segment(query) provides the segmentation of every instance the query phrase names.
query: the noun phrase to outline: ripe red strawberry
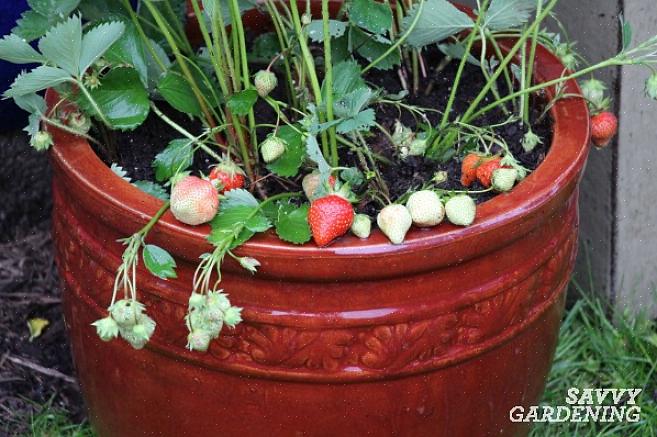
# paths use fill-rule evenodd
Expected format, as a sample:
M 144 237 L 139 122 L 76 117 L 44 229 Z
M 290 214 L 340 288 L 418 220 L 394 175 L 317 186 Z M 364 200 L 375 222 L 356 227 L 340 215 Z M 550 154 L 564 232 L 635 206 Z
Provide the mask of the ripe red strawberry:
M 231 161 L 225 161 L 220 164 L 212 168 L 209 176 L 208 177 L 210 181 L 218 190 L 220 195 L 224 193 L 224 192 L 239 188 L 243 188 L 245 181 L 244 173 L 236 164 Z
M 174 185 L 171 193 L 170 202 L 170 209 L 174 216 L 180 221 L 189 225 L 198 225 L 212 220 L 217 213 L 219 208 L 219 200 L 217 191 L 209 181 L 193 176 L 186 176 Z
M 463 159 L 461 169 L 461 184 L 465 187 L 469 187 L 477 178 L 476 174 L 477 168 L 480 164 L 482 159 L 480 155 L 474 153 L 470 153 Z
M 354 216 L 352 205 L 344 198 L 338 195 L 331 194 L 312 202 L 308 215 L 308 219 L 312 232 L 313 238 L 316 244 L 321 247 L 326 246 L 339 237 L 345 234 L 350 228 L 352 224 Z
M 603 112 L 596 115 L 591 118 L 591 138 L 595 146 L 600 148 L 608 145 L 616 134 L 618 127 L 618 119 L 613 113 L 607 112 Z
M 500 157 L 495 157 L 489 159 L 479 165 L 476 170 L 476 176 L 479 181 L 483 186 L 487 188 L 491 186 L 492 176 L 494 171 L 502 167 Z

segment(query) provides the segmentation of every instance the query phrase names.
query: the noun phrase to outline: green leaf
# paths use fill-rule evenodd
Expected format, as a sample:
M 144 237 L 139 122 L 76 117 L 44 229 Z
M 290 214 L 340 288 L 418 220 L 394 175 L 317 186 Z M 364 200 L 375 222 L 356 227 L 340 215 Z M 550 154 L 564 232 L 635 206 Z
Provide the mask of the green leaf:
M 149 38 L 148 42 L 157 56 L 157 57 L 164 65 L 164 70 L 148 48 L 145 42 L 142 41 L 148 77 L 148 88 L 152 90 L 156 89 L 159 82 L 164 76 L 171 66 L 171 62 L 162 46 Z M 135 68 L 139 69 L 138 65 L 135 64 Z
M 341 97 L 334 102 L 334 111 L 336 116 L 340 118 L 346 118 L 355 117 L 360 112 L 373 100 L 376 95 L 370 88 L 364 87 L 355 90 Z
M 392 10 L 388 4 L 372 0 L 353 0 L 349 9 L 349 18 L 350 22 L 359 27 L 376 34 L 383 34 L 390 30 L 392 26 Z
M 202 0 L 203 9 L 208 23 L 210 23 L 214 16 L 214 12 L 218 5 L 221 9 L 222 17 L 224 21 L 224 25 L 228 25 L 232 24 L 229 1 L 213 0 Z M 238 0 L 238 8 L 241 16 L 246 11 L 256 7 L 256 1 L 244 0 Z M 207 30 L 212 30 L 209 26 Z
M 80 70 L 79 74 L 83 75 L 86 70 L 110 48 L 123 34 L 125 30 L 125 25 L 121 22 L 112 22 L 108 23 L 103 23 L 91 29 L 83 36 L 80 57 Z
M 466 48 L 463 44 L 459 43 L 446 43 L 444 44 L 439 44 L 438 47 L 439 49 L 444 55 L 453 59 L 461 59 L 465 56 Z M 467 62 L 473 65 L 479 66 L 481 65 L 479 61 L 472 54 L 468 54 Z
M 45 99 L 41 96 L 37 94 L 26 94 L 14 98 L 14 102 L 22 109 L 28 112 L 41 114 L 45 113 L 46 109 L 46 104 Z
M 418 13 L 422 13 L 416 25 L 410 33 L 407 42 L 410 46 L 420 47 L 439 42 L 445 39 L 473 26 L 473 21 L 468 15 L 461 11 L 452 4 L 446 0 L 425 0 L 424 5 L 420 10 L 418 5 L 414 6 L 408 15 L 403 19 L 403 27 L 404 31 L 408 30 Z
M 366 83 L 362 77 L 360 65 L 355 60 L 351 59 L 346 61 L 341 62 L 334 65 L 333 74 L 334 78 L 332 91 L 335 97 L 338 98 L 356 89 L 366 87 Z M 322 94 L 325 95 L 327 91 L 323 82 L 322 87 Z
M 358 131 L 367 131 L 376 124 L 375 115 L 374 110 L 370 108 L 360 112 L 355 116 L 350 118 L 343 121 L 338 125 L 336 129 L 338 133 L 343 134 Z
M 538 6 L 538 0 L 492 0 L 485 16 L 483 27 L 493 30 L 501 30 L 510 29 L 521 26 L 528 22 L 530 16 Z
M 4 97 L 15 97 L 33 93 L 39 91 L 56 86 L 72 78 L 69 73 L 59 68 L 47 66 L 40 66 L 27 73 L 22 73 L 18 75 L 12 84 L 9 90 L 4 93 Z
M 131 68 L 122 67 L 111 70 L 102 80 L 98 88 L 90 91 L 92 96 L 113 128 L 124 130 L 134 129 L 144 122 L 149 112 L 149 95 L 140 80 L 139 75 L 136 70 Z M 95 112 L 86 101 L 85 108 L 93 114 Z
M 292 177 L 298 174 L 299 169 L 303 163 L 306 153 L 301 134 L 291 127 L 286 125 L 282 127 L 278 130 L 278 136 L 286 141 L 287 145 L 286 149 L 282 156 L 267 165 L 267 169 L 276 174 L 282 177 Z
M 44 57 L 54 64 L 58 66 L 74 76 L 79 76 L 80 72 L 80 60 L 82 44 L 82 33 L 81 18 L 78 16 L 73 16 L 63 22 L 58 24 L 47 32 L 45 36 L 39 41 L 39 48 Z
M 308 135 L 306 141 L 306 152 L 310 160 L 314 162 L 318 165 L 318 169 L 321 175 L 327 180 L 331 170 L 331 166 L 328 164 L 323 155 L 318 142 L 315 135 Z
M 153 167 L 155 170 L 155 176 L 157 181 L 163 182 L 168 180 L 177 173 L 185 170 L 192 165 L 193 161 L 194 151 L 192 143 L 189 139 L 173 139 L 163 151 L 157 154 L 153 162 Z
M 169 199 L 169 195 L 165 188 L 158 184 L 151 181 L 143 180 L 138 180 L 131 183 L 142 191 L 152 196 L 165 201 Z
M 120 38 L 107 50 L 103 56 L 107 61 L 113 64 L 127 64 L 131 65 L 138 71 L 143 84 L 148 87 L 149 71 L 145 53 L 148 49 L 146 48 L 136 29 L 131 23 L 125 25 L 125 30 Z M 164 53 L 164 58 L 168 59 Z
M 120 1 L 114 0 L 103 1 L 93 0 L 81 0 L 78 7 L 85 19 L 92 22 L 97 22 L 105 20 L 121 18 L 129 20 L 126 9 L 123 6 Z
M 625 20 L 621 14 L 620 18 L 620 22 L 622 31 L 622 43 L 623 51 L 627 51 L 631 47 L 633 40 L 633 29 L 631 23 Z
M 314 42 L 324 42 L 323 21 L 321 20 L 314 20 L 305 28 L 309 38 Z M 329 30 L 329 34 L 331 38 L 338 38 L 344 35 L 347 27 L 347 23 L 341 21 L 335 20 L 329 20 L 328 23 Z
M 20 18 L 16 21 L 16 26 L 12 29 L 12 33 L 24 39 L 28 42 L 35 40 L 42 36 L 46 33 L 53 23 L 52 24 L 47 17 L 30 10 L 23 13 Z
M 228 98 L 227 102 L 227 106 L 234 115 L 240 116 L 248 114 L 254 105 L 257 100 L 258 96 L 256 89 L 248 89 L 235 94 L 234 94 Z
M 276 33 L 272 32 L 267 32 L 257 36 L 254 41 L 252 50 L 248 54 L 251 60 L 258 60 L 264 62 L 268 62 L 276 56 L 280 51 L 280 44 Z
M 257 199 L 248 191 L 240 188 L 241 189 L 234 189 L 226 192 L 221 201 L 221 209 L 228 209 L 239 206 L 257 207 L 258 203 Z
M 36 12 L 45 16 L 66 16 L 71 13 L 74 9 L 78 7 L 80 0 L 28 0 L 29 6 Z
M 248 220 L 247 220 L 245 224 L 246 228 L 253 232 L 263 232 L 267 230 L 272 226 L 270 222 L 267 217 L 260 213 L 258 213 L 252 217 Z
M 16 64 L 33 63 L 40 63 L 44 62 L 44 58 L 23 39 L 13 34 L 9 34 L 0 40 L 0 59 Z
M 378 58 L 382 55 L 390 48 L 391 44 L 390 42 L 382 42 L 377 40 L 372 36 L 355 27 L 351 27 L 351 31 L 352 45 L 358 54 L 370 62 Z M 388 70 L 401 63 L 399 51 L 394 50 L 379 62 L 375 67 L 377 69 L 384 70 Z
M 308 215 L 309 205 L 305 204 L 299 207 L 293 204 L 280 204 L 278 212 L 278 217 L 276 221 L 276 234 L 284 241 L 296 244 L 302 244 L 311 240 L 311 232 L 308 220 Z
M 202 109 L 189 84 L 185 78 L 178 71 L 169 70 L 161 80 L 157 87 L 158 90 L 164 99 L 172 106 L 179 111 L 198 116 L 203 115 Z
M 149 244 L 144 246 L 142 253 L 144 264 L 149 271 L 154 275 L 163 279 L 176 278 L 177 276 L 175 271 L 176 263 L 174 259 L 167 251 L 156 245 Z
M 32 9 L 23 13 L 16 23 L 17 24 L 11 32 L 15 34 L 29 42 L 30 42 L 42 36 L 54 25 L 61 22 L 78 6 L 79 0 L 29 0 L 28 3 Z

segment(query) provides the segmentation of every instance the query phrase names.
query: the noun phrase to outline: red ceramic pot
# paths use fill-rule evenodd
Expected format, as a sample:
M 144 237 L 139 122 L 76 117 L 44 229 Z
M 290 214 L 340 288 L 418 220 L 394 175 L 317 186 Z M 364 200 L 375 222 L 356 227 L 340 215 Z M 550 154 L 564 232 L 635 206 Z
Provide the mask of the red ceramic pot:
M 206 354 L 186 350 L 186 329 L 183 322 L 194 269 L 201 254 L 211 249 L 205 239 L 209 228 L 183 226 L 167 212 L 148 238 L 175 255 L 179 279 L 166 281 L 155 278 L 140 267 L 137 278 L 140 297 L 157 323 L 156 335 L 144 350 L 136 351 L 120 339 L 103 344 L 89 324 L 105 314 L 122 249 L 116 240 L 136 232 L 162 204 L 115 175 L 94 153 L 86 141 L 54 130 L 54 237 L 64 293 L 64 309 L 75 361 L 91 422 L 100 436 L 360 436 L 364 435 L 443 436 L 523 435 L 528 426 L 509 422 L 509 411 L 513 406 L 537 404 L 543 390 L 557 340 L 566 289 L 576 253 L 578 221 L 578 185 L 588 152 L 589 128 L 587 106 L 581 99 L 566 99 L 553 106 L 554 141 L 544 163 L 510 193 L 498 196 L 479 207 L 475 224 L 464 229 L 445 224 L 429 230 L 411 229 L 404 245 L 392 246 L 378 230 L 366 242 L 347 235 L 328 248 L 286 245 L 270 233 L 256 237 L 237 252 L 257 258 L 263 265 L 254 277 L 229 260 L 225 263 L 223 285 L 234 304 L 244 307 L 244 322 L 234 330 L 225 329 Z M 564 67 L 546 49 L 537 49 L 537 79 L 546 80 L 560 76 Z M 567 83 L 567 93 L 580 93 L 575 82 Z

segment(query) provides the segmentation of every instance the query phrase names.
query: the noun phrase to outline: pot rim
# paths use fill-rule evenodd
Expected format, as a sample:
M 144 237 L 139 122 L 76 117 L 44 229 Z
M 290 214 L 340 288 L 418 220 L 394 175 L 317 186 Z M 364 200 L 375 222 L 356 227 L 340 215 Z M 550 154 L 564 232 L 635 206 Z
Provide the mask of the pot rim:
M 385 257 L 403 262 L 404 255 L 424 250 L 448 247 L 459 241 L 464 250 L 445 253 L 421 265 L 401 266 L 375 276 L 383 276 L 412 271 L 422 271 L 442 265 L 449 265 L 498 248 L 521 237 L 535 227 L 553 211 L 555 199 L 568 195 L 575 189 L 585 163 L 589 149 L 589 115 L 586 103 L 582 98 L 566 98 L 558 101 L 551 109 L 553 121 L 553 139 L 548 154 L 538 168 L 516 186 L 511 192 L 500 194 L 478 206 L 475 222 L 470 227 L 461 228 L 445 222 L 431 229 L 411 228 L 403 245 L 392 245 L 379 229 L 374 229 L 369 239 L 363 240 L 351 234 L 346 235 L 328 247 L 320 248 L 311 242 L 298 246 L 281 241 L 272 230 L 254 237 L 239 248 L 237 253 L 256 257 L 324 260 L 329 258 L 346 257 L 356 261 L 368 257 Z M 86 140 L 48 126 L 55 139 L 51 154 L 53 162 L 69 182 L 80 188 L 78 198 L 110 206 L 109 211 L 121 211 L 119 215 L 101 215 L 104 223 L 127 235 L 136 232 L 138 227 L 130 228 L 136 223 L 144 224 L 163 205 L 162 201 L 143 192 L 118 176 L 100 160 Z M 192 260 L 208 249 L 209 225 L 189 226 L 178 222 L 168 211 L 153 229 L 149 238 L 170 243 L 176 241 L 171 251 L 180 257 Z M 536 56 L 536 77 L 539 82 L 561 77 L 564 68 L 558 58 L 543 46 L 538 46 Z M 569 80 L 565 86 L 565 93 L 582 94 L 576 80 Z M 57 102 L 58 96 L 52 89 L 45 94 L 50 108 Z M 288 269 L 285 276 L 312 277 L 314 272 L 292 272 Z M 333 277 L 344 274 L 340 266 L 327 276 Z M 547 89 L 548 98 L 553 97 L 554 89 Z

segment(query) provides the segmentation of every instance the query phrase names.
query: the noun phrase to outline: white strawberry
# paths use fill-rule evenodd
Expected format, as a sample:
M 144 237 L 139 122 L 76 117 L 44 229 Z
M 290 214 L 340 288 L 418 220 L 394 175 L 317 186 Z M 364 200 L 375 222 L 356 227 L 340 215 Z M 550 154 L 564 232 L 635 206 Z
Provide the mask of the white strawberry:
M 476 215 L 476 205 L 473 199 L 469 196 L 465 194 L 461 194 L 450 199 L 445 205 L 446 216 L 451 223 L 461 226 L 468 226 L 473 223 Z
M 445 209 L 439 197 L 435 192 L 428 190 L 424 190 L 413 193 L 410 197 L 405 205 L 408 210 L 415 225 L 421 227 L 429 227 L 437 225 L 443 220 L 445 213 Z
M 492 185 L 495 190 L 501 192 L 508 192 L 513 188 L 518 177 L 518 171 L 513 168 L 501 168 L 494 171 L 492 177 Z
M 211 182 L 194 176 L 186 176 L 175 184 L 171 192 L 170 207 L 171 211 L 177 220 L 189 225 L 199 225 L 212 220 L 217 213 L 219 208 L 219 199 L 217 191 Z
M 259 96 L 264 98 L 269 95 L 269 93 L 275 89 L 278 83 L 278 80 L 275 74 L 269 70 L 260 70 L 255 74 L 254 79 L 254 84 Z
M 192 351 L 200 351 L 204 352 L 208 349 L 212 336 L 208 331 L 201 329 L 196 329 L 188 334 L 187 341 L 187 348 Z
M 391 204 L 382 209 L 377 216 L 377 225 L 393 244 L 399 244 L 403 243 L 405 237 L 412 224 L 412 219 L 408 210 L 405 206 L 397 204 Z
M 261 152 L 263 159 L 267 164 L 274 161 L 283 155 L 287 146 L 286 142 L 282 138 L 272 135 L 265 139 L 261 144 Z
M 371 222 L 370 217 L 364 214 L 355 214 L 353 222 L 351 228 L 351 232 L 355 235 L 360 238 L 365 239 L 369 237 L 371 232 Z

